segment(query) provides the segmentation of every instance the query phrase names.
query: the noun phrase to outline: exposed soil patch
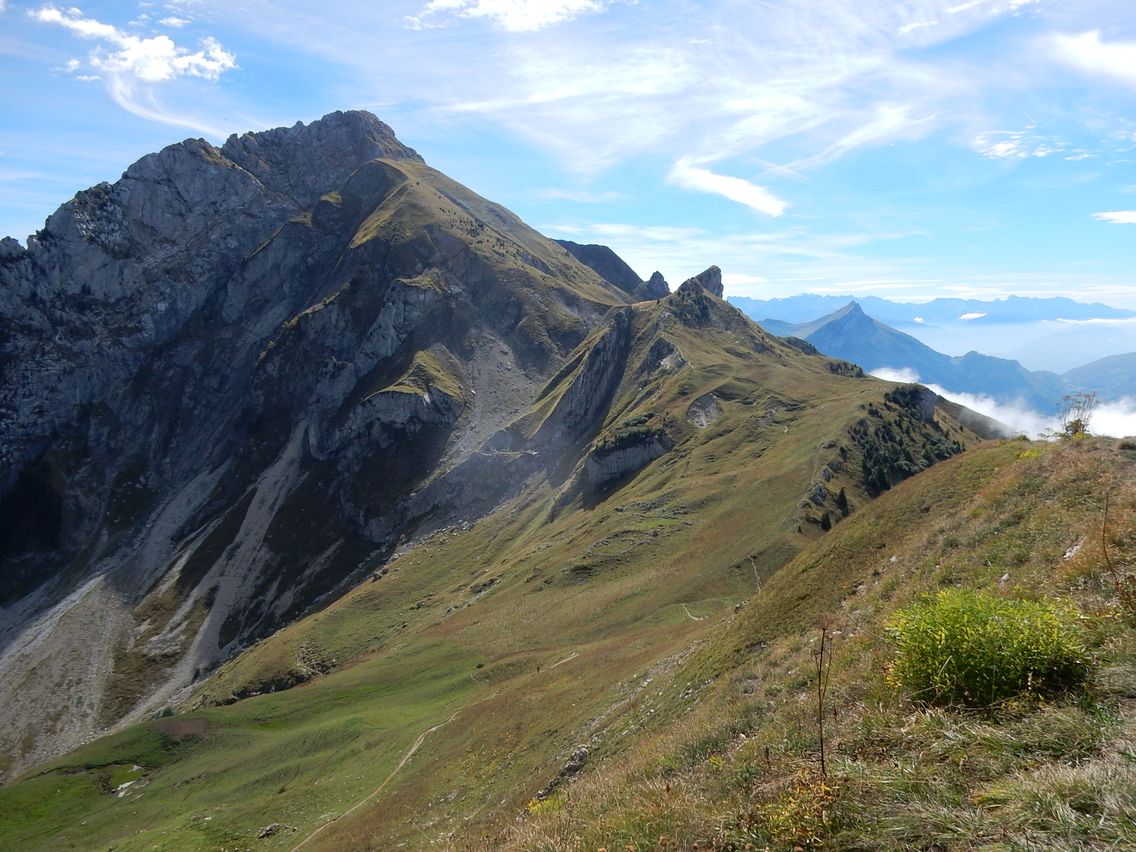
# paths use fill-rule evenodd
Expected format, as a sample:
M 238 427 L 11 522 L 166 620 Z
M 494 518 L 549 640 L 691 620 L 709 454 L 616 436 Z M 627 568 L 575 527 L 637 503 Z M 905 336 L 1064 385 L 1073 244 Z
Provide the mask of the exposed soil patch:
M 208 721 L 202 718 L 191 717 L 187 718 L 177 717 L 169 717 L 157 720 L 152 723 L 154 728 L 176 740 L 180 740 L 191 737 L 200 739 L 205 737 L 213 728 Z

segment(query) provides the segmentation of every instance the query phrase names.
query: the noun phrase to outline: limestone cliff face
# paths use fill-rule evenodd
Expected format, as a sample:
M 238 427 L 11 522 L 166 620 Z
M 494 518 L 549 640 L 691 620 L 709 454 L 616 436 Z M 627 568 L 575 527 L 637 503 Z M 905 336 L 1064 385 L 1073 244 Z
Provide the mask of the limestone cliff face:
M 578 370 L 559 398 L 552 412 L 542 425 L 535 438 L 538 443 L 555 443 L 567 440 L 577 441 L 595 431 L 601 423 L 616 387 L 622 379 L 631 338 L 631 310 L 625 309 L 612 314 L 597 339 L 582 355 Z
M 584 460 L 582 483 L 585 487 L 595 488 L 620 479 L 643 468 L 651 461 L 661 456 L 673 447 L 673 441 L 663 430 L 636 430 L 627 432 L 594 446 Z
M 301 613 L 417 529 L 446 524 L 484 442 L 512 419 L 605 315 L 629 298 L 507 212 L 429 168 L 373 115 L 336 113 L 312 124 L 232 137 L 220 148 L 191 139 L 139 160 L 118 181 L 79 192 L 23 247 L 9 238 L 0 243 L 0 706 L 6 708 L 0 747 L 15 754 L 14 770 L 156 706 L 246 643 Z M 106 685 L 128 667 L 147 684 L 137 700 L 108 700 Z M 43 689 L 16 694 L 35 671 Z

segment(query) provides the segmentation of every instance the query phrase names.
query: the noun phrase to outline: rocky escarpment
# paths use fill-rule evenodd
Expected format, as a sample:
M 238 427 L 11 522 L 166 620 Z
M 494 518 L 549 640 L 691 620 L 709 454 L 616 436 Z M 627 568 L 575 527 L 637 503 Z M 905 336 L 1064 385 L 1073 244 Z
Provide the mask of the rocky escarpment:
M 3 743 L 15 769 L 160 703 L 219 661 L 328 596 L 402 539 L 448 522 L 487 439 L 516 417 L 566 357 L 627 296 L 502 209 L 429 168 L 382 123 L 367 113 L 337 113 L 311 124 L 230 138 L 221 148 L 190 139 L 136 162 L 119 181 L 83 191 L 54 214 L 24 248 L 9 239 L 0 248 L 0 565 L 0 706 L 6 707 Z

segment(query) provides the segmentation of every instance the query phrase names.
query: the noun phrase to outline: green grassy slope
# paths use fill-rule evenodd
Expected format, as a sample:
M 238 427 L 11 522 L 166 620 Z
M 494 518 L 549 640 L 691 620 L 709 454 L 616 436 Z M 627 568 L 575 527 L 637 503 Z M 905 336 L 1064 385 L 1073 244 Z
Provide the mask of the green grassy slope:
M 695 653 L 660 682 L 651 703 L 618 724 L 648 731 L 617 757 L 582 777 L 567 798 L 548 801 L 520 828 L 486 833 L 470 844 L 530 849 L 597 848 L 807 848 L 858 849 L 963 848 L 1127 848 L 1136 843 L 1136 616 L 1121 605 L 1105 561 L 1102 539 L 1117 570 L 1131 571 L 1136 561 L 1136 453 L 1119 449 L 1115 441 L 1094 439 L 1050 446 L 1016 441 L 981 446 L 909 480 L 853 516 L 777 572 L 738 613 L 719 624 Z M 919 707 L 886 684 L 889 653 L 882 629 L 892 613 L 936 589 L 960 586 L 1012 597 L 1053 597 L 1078 606 L 1096 668 L 1085 692 L 1047 700 L 1023 700 L 981 712 Z M 825 705 L 828 776 L 819 774 L 815 655 L 821 622 L 836 639 L 830 689 Z
M 499 820 L 510 824 L 580 743 L 589 744 L 593 763 L 620 756 L 659 717 L 676 714 L 697 692 L 660 705 L 659 688 L 681 673 L 722 671 L 732 652 L 722 642 L 724 626 L 757 610 L 751 602 L 735 617 L 734 607 L 781 578 L 781 565 L 823 536 L 825 513 L 840 531 L 862 513 L 871 492 L 974 439 L 950 420 L 926 421 L 890 386 L 770 339 L 718 300 L 689 292 L 632 308 L 622 369 L 591 441 L 565 464 L 549 462 L 519 495 L 476 524 L 443 530 L 375 567 L 375 576 L 330 605 L 271 636 L 212 674 L 185 709 L 90 746 L 0 791 L 0 846 L 27 848 L 193 849 L 198 848 L 384 848 L 446 842 L 478 844 Z M 669 449 L 653 461 L 615 481 L 583 488 L 588 453 L 636 439 L 644 427 L 665 434 Z M 539 402 L 513 433 L 520 453 L 529 453 L 532 418 L 549 415 Z M 691 404 L 712 394 L 719 414 L 706 426 L 690 419 Z M 578 373 L 570 368 L 553 380 L 544 397 L 559 400 Z M 852 517 L 843 521 L 837 495 L 843 490 Z M 881 458 L 884 443 L 902 450 L 893 460 Z M 261 840 L 257 833 L 275 822 L 282 826 Z M 801 612 L 776 613 L 793 626 Z M 139 780 L 116 796 L 122 778 Z

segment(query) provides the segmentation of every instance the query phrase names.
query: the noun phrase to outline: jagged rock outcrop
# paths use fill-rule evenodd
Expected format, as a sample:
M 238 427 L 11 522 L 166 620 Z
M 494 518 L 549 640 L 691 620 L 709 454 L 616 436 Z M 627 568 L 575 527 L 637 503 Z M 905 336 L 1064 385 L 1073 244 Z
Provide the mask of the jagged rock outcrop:
M 139 160 L 117 181 L 78 193 L 23 247 L 10 238 L 0 243 L 0 668 L 0 704 L 7 708 L 2 744 L 17 768 L 161 702 L 220 660 L 324 598 L 402 538 L 444 523 L 486 455 L 478 448 L 528 406 L 537 390 L 612 308 L 632 300 L 507 212 L 431 169 L 372 114 L 348 111 L 305 125 L 232 137 L 220 148 L 192 138 Z M 134 671 L 144 690 L 112 704 L 103 699 L 116 669 Z M 580 390 L 557 416 L 566 430 L 587 419 L 593 402 Z M 42 694 L 26 699 L 13 691 L 34 670 L 44 682 Z M 602 353 L 588 370 L 603 381 Z
M 670 294 L 670 287 L 660 271 L 654 271 L 642 290 L 642 297 L 645 299 L 658 299 L 663 298 Z
M 699 428 L 705 428 L 718 420 L 722 415 L 722 410 L 715 395 L 711 393 L 702 395 L 690 405 L 687 411 L 687 421 Z
M 574 372 L 561 389 L 555 406 L 536 432 L 533 442 L 546 445 L 559 443 L 568 438 L 579 440 L 583 437 L 590 437 L 599 426 L 613 394 L 621 380 L 631 338 L 631 310 L 623 309 L 613 313 L 590 346 L 573 361 Z
M 661 456 L 675 445 L 673 441 L 662 429 L 631 429 L 617 433 L 594 445 L 584 459 L 582 486 L 593 488 L 619 480 L 641 469 L 651 461 Z
M 708 292 L 721 299 L 724 294 L 721 269 L 714 264 L 707 269 L 695 276 L 687 280 L 684 285 L 691 282 L 696 283 Z

